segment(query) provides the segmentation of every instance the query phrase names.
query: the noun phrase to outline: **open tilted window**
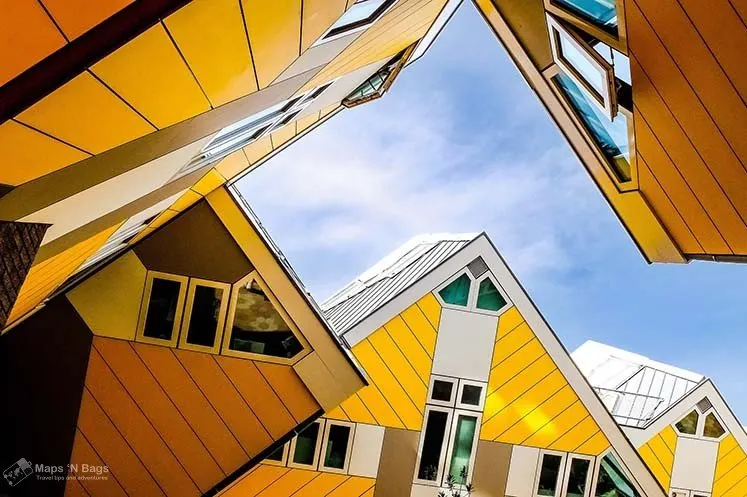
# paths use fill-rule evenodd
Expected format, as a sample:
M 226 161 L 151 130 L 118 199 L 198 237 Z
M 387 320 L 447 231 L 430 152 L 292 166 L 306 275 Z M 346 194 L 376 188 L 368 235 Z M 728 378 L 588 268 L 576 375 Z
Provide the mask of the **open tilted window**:
M 394 81 L 414 50 L 415 43 L 395 56 L 380 69 L 359 86 L 342 101 L 343 106 L 350 108 L 380 98 L 387 91 Z
M 330 28 L 323 34 L 315 44 L 318 45 L 356 32 L 365 29 L 377 20 L 391 7 L 396 3 L 396 0 L 356 0 Z

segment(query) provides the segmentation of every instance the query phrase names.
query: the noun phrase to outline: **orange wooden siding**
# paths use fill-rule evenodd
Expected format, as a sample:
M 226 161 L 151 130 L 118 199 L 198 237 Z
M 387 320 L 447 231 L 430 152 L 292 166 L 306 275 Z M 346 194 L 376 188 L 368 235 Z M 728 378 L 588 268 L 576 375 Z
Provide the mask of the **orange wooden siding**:
M 747 154 L 747 71 L 741 60 L 739 47 L 747 45 L 747 30 L 733 2 L 718 0 L 705 3 L 694 0 L 637 0 L 626 3 L 626 20 L 632 71 L 636 151 L 644 166 L 640 189 L 686 254 L 747 255 Z
M 325 473 L 314 471 L 261 464 L 250 471 L 233 485 L 218 495 L 222 497 L 359 497 L 367 495 L 374 489 L 375 479 L 339 474 Z
M 129 495 L 201 495 L 297 425 L 290 412 L 306 419 L 320 408 L 291 367 L 279 365 L 265 365 L 257 362 L 94 336 L 71 463 L 81 463 L 96 457 L 109 467 L 112 477 L 107 486 L 81 479 L 79 483 L 92 495 L 116 495 L 116 484 Z M 72 485 L 69 492 L 77 491 L 78 486 Z

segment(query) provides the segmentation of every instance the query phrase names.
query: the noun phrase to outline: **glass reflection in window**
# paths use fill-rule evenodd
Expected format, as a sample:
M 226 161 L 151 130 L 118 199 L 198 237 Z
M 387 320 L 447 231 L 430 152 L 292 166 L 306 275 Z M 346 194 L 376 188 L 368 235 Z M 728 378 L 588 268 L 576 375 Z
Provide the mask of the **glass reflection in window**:
M 606 158 L 617 178 L 621 182 L 631 181 L 630 151 L 629 146 L 627 117 L 620 111 L 612 121 L 591 101 L 583 89 L 579 88 L 571 79 L 563 73 L 559 73 L 555 78 L 561 90 L 568 98 L 572 107 Z
M 616 0 L 552 0 L 557 4 L 572 12 L 587 21 L 613 34 L 617 34 L 618 18 L 617 20 Z
M 190 344 L 208 347 L 213 347 L 215 344 L 215 338 L 219 323 L 220 312 L 223 295 L 223 289 L 200 285 L 196 285 L 187 335 L 186 342 Z
M 239 288 L 233 319 L 229 344 L 229 348 L 234 351 L 253 353 L 286 358 L 291 358 L 300 352 L 303 347 L 265 293 L 254 279 L 249 284 L 243 285 Z
M 450 465 L 449 476 L 453 478 L 456 483 L 466 484 L 469 480 L 468 479 L 469 466 L 474 442 L 474 438 L 477 422 L 477 418 L 473 416 L 459 415 L 457 423 Z
M 616 458 L 610 452 L 600 461 L 598 480 L 595 491 L 595 497 L 640 497 L 640 495 L 629 481 Z

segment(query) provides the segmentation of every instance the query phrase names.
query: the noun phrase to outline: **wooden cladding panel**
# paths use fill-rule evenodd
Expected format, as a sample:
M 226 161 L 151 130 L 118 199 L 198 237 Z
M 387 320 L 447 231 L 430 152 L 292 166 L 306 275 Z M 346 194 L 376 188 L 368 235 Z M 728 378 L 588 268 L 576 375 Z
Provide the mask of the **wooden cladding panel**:
M 676 449 L 677 435 L 671 426 L 668 426 L 659 433 L 655 435 L 637 450 L 643 459 L 663 488 L 668 489 L 670 483 L 672 471 L 674 463 L 674 456 Z
M 362 497 L 374 488 L 376 480 L 369 478 L 340 474 L 324 473 L 315 471 L 260 464 L 245 475 L 232 486 L 219 495 L 223 497 L 285 497 L 289 496 L 298 497 Z
M 113 481 L 128 495 L 201 495 L 298 425 L 293 413 L 306 419 L 320 408 L 290 366 L 272 364 L 267 368 L 252 361 L 218 356 L 103 337 L 96 337 L 90 354 L 83 399 L 71 463 L 99 460 L 110 467 Z M 91 486 L 82 478 L 78 483 L 91 495 L 118 495 L 102 483 Z M 78 486 L 72 484 L 69 493 L 78 492 Z
M 732 1 L 722 0 L 705 3 L 689 0 L 634 0 L 625 5 L 634 94 L 636 149 L 665 195 L 656 192 L 654 182 L 641 184 L 641 189 L 657 213 L 670 212 L 664 219 L 672 220 L 671 209 L 666 203 L 671 202 L 706 254 L 747 254 L 747 167 L 747 133 L 747 108 L 745 94 L 747 87 L 747 71 L 739 57 L 747 39 L 747 29 Z M 678 241 L 686 239 L 682 226 L 676 222 L 667 227 Z M 682 249 L 686 253 L 699 253 L 691 239 Z
M 747 492 L 747 454 L 737 441 L 734 436 L 730 434 L 719 443 L 714 483 L 712 493 L 712 497 L 736 497 L 745 495 Z

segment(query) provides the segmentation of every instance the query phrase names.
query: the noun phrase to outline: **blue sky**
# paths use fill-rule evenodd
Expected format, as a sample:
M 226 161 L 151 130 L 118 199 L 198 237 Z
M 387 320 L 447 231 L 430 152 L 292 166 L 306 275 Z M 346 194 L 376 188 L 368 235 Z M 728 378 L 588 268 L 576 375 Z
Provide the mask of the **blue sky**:
M 238 186 L 316 299 L 322 300 L 414 235 L 425 232 L 487 232 L 569 351 L 590 338 L 712 377 L 744 425 L 747 421 L 747 297 L 747 265 L 692 263 L 688 265 L 647 265 L 631 240 L 497 40 L 469 1 L 465 2 L 427 54 L 404 71 L 385 98 L 338 115 L 243 179 Z

